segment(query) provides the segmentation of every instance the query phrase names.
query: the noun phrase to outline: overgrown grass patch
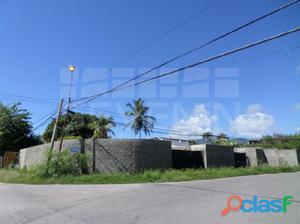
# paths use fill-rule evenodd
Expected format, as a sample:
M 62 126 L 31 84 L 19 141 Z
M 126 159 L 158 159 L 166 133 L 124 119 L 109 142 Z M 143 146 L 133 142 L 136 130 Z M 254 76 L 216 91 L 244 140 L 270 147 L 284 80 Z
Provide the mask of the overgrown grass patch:
M 0 169 L 0 182 L 7 183 L 41 184 L 114 184 L 137 183 L 171 182 L 183 181 L 200 180 L 231 177 L 262 174 L 294 172 L 300 171 L 300 166 L 294 167 L 264 167 L 244 168 L 212 168 L 207 170 L 201 169 L 194 169 L 178 170 L 172 169 L 163 171 L 159 170 L 150 170 L 138 173 L 132 174 L 117 173 L 111 174 L 97 173 L 99 174 L 81 175 L 76 176 L 70 175 L 55 177 L 45 177 L 37 176 L 32 170 L 22 169 Z

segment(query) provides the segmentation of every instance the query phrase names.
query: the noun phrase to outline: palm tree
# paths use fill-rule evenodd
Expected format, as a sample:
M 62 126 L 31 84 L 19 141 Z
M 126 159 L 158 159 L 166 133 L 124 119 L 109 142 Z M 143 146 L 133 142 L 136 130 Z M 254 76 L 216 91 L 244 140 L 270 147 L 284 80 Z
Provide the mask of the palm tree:
M 152 116 L 147 115 L 149 109 L 150 108 L 145 105 L 145 101 L 140 98 L 138 99 L 133 101 L 133 104 L 129 103 L 128 102 L 126 106 L 128 107 L 129 111 L 128 111 L 124 114 L 129 117 L 131 120 L 125 128 L 128 126 L 131 126 L 131 128 L 137 136 L 138 133 L 141 140 L 141 134 L 142 130 L 145 134 L 145 135 L 149 135 L 152 131 L 154 127 L 154 122 L 157 120 Z
M 112 132 L 112 128 L 116 126 L 116 125 L 112 117 L 106 117 L 102 115 L 100 115 L 98 119 L 91 124 L 93 125 L 91 125 L 94 130 L 93 138 L 103 138 L 105 139 L 110 137 L 109 134 L 110 133 L 113 135 L 115 135 L 113 131 Z

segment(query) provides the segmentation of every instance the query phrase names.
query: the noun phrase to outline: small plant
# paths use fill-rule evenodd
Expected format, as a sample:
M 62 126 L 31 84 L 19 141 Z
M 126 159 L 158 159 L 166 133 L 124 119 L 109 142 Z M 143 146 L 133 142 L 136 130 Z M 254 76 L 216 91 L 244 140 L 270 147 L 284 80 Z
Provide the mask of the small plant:
M 45 154 L 45 158 L 44 163 L 33 168 L 32 169 L 35 174 L 41 177 L 57 177 L 69 175 L 75 175 L 73 176 L 79 175 L 83 173 L 87 173 L 88 169 L 88 164 L 89 158 L 86 154 L 82 153 L 76 153 L 74 154 L 70 152 L 71 151 L 65 149 L 65 150 L 61 151 L 60 153 L 56 151 L 47 150 Z

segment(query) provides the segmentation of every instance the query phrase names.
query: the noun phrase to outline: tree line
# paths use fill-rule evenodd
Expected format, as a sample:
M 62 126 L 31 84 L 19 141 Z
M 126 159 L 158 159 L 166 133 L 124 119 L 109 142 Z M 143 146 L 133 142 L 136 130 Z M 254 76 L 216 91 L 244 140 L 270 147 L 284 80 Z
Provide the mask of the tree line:
M 33 129 L 31 121 L 31 113 L 26 110 L 21 108 L 21 104 L 17 103 L 12 105 L 5 105 L 0 102 L 0 156 L 6 151 L 17 151 L 24 148 L 44 143 L 51 141 L 52 133 L 55 122 L 55 118 L 50 122 L 41 136 L 38 136 L 33 133 Z M 99 115 L 99 116 L 88 114 L 76 113 L 62 115 L 58 122 L 58 127 L 62 127 L 65 118 L 66 116 L 65 136 L 68 138 L 78 137 L 83 138 L 109 138 L 115 135 L 113 128 L 117 126 L 117 125 L 112 116 Z M 141 138 L 142 134 L 148 135 L 153 131 L 154 125 L 156 119 L 152 116 L 148 115 L 150 108 L 146 105 L 145 100 L 140 98 L 126 105 L 128 110 L 123 114 L 131 120 L 124 128 L 130 127 L 139 138 Z M 61 138 L 62 133 L 61 128 L 57 128 L 57 138 Z

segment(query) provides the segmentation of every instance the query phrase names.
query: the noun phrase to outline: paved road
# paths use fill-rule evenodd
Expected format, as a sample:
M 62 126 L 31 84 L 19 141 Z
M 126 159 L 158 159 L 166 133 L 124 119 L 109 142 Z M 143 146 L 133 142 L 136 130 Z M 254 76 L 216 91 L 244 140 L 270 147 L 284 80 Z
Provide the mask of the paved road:
M 22 185 L 0 184 L 0 224 L 27 223 L 34 224 L 47 223 L 56 224 L 103 223 L 107 224 L 126 223 L 130 224 L 139 223 L 153 224 L 166 223 L 182 223 L 186 224 L 193 223 L 207 223 L 211 224 L 218 223 L 300 223 L 300 173 L 291 173 L 287 174 L 277 174 L 230 178 L 213 180 L 172 183 L 147 184 L 113 185 Z M 253 195 L 257 195 L 261 198 L 271 197 L 280 199 L 285 194 L 294 196 L 292 204 L 288 206 L 288 213 L 257 213 L 231 212 L 225 217 L 221 216 L 221 211 L 226 205 L 227 198 L 233 194 L 238 194 L 244 199 L 250 199 Z

